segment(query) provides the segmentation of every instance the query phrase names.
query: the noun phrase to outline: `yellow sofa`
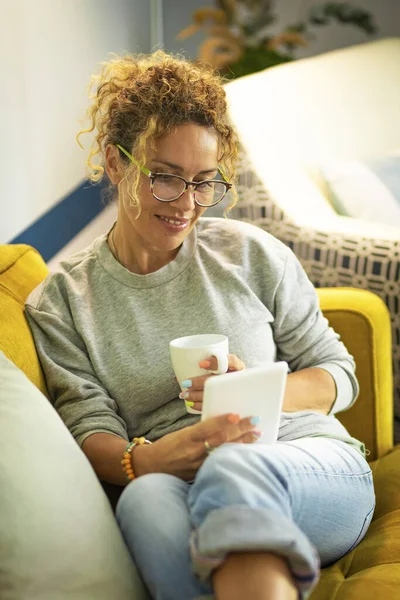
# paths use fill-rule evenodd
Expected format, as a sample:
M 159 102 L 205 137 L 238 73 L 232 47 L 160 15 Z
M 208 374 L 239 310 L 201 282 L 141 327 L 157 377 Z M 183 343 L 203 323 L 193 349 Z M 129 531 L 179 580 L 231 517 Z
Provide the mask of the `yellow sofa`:
M 370 453 L 368 457 L 374 475 L 377 503 L 373 521 L 363 541 L 351 552 L 329 567 L 322 570 L 320 582 L 312 594 L 311 600 L 398 600 L 400 596 L 400 446 L 393 447 L 393 424 L 390 319 L 384 303 L 372 293 L 348 288 L 318 289 L 322 311 L 356 359 L 360 390 L 359 399 L 351 409 L 338 416 L 352 435 L 364 441 Z M 28 294 L 47 274 L 47 267 L 37 251 L 26 245 L 0 245 L 0 350 L 15 363 L 42 392 L 46 393 L 45 381 L 35 350 L 29 327 L 23 313 L 24 301 Z

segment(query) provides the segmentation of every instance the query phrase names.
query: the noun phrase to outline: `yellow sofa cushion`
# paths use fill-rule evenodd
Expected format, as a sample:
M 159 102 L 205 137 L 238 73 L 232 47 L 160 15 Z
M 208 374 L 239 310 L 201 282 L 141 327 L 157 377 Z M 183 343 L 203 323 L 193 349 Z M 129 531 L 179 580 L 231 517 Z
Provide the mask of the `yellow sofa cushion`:
M 27 245 L 0 245 L 0 350 L 17 365 L 44 394 L 48 396 L 44 377 L 35 348 L 33 338 L 28 324 L 24 314 L 24 303 L 29 294 L 48 274 L 47 266 L 38 252 L 33 248 Z
M 362 542 L 352 551 L 347 554 L 334 564 L 322 570 L 319 583 L 311 595 L 309 600 L 397 600 L 400 596 L 400 445 L 383 457 L 371 463 L 376 493 L 376 507 L 373 520 Z M 355 505 L 354 511 L 358 510 Z

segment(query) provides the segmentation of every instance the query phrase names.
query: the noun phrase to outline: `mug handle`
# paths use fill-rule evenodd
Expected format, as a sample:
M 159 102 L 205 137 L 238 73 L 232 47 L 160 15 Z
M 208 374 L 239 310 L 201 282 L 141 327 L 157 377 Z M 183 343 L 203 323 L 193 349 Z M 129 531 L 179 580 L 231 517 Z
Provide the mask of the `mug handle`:
M 227 353 L 217 350 L 212 352 L 212 355 L 216 357 L 218 362 L 218 368 L 215 370 L 207 370 L 211 373 L 216 374 L 223 374 L 227 372 L 228 370 L 228 357 Z

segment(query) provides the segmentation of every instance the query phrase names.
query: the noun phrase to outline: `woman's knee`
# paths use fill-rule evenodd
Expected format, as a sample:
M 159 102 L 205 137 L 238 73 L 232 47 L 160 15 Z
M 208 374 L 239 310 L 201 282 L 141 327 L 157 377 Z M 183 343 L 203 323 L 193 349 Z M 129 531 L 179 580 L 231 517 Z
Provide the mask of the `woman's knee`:
M 140 477 L 129 483 L 122 493 L 116 508 L 116 516 L 119 523 L 126 517 L 131 519 L 133 513 L 136 519 L 145 514 L 156 514 L 160 512 L 160 500 L 162 497 L 162 505 L 165 505 L 172 496 L 175 498 L 177 494 L 182 497 L 186 493 L 186 488 L 187 484 L 181 480 L 171 475 L 163 473 L 152 473 Z
M 211 453 L 201 468 L 196 478 L 196 482 L 216 477 L 220 480 L 223 479 L 227 480 L 253 478 L 258 474 L 263 473 L 264 477 L 270 475 L 274 477 L 278 476 L 282 477 L 288 474 L 287 467 L 284 460 L 281 460 L 278 452 L 274 445 L 260 447 L 248 444 L 225 444 Z
M 285 465 L 279 458 L 279 453 L 272 447 L 260 449 L 243 444 L 227 444 L 216 450 L 209 456 L 197 474 L 194 484 L 189 494 L 189 502 L 192 518 L 196 524 L 202 520 L 209 510 L 239 504 L 255 508 L 263 507 L 273 509 L 279 507 L 289 516 L 291 503 L 290 480 L 285 469 Z
M 232 443 L 227 443 L 213 450 L 209 455 L 201 468 L 200 472 L 208 471 L 219 468 L 220 469 L 223 464 L 230 472 L 232 465 L 244 462 L 249 463 L 251 460 L 252 455 L 254 455 L 253 449 L 250 444 Z

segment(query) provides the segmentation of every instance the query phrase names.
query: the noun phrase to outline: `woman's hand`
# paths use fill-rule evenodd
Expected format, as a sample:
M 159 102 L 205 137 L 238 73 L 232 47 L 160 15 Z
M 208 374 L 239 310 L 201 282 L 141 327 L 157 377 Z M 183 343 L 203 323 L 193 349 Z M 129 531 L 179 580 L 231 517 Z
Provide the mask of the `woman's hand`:
M 227 442 L 246 443 L 253 443 L 259 436 L 255 429 L 259 419 L 248 417 L 242 419 L 237 415 L 230 413 L 205 420 L 166 435 L 151 445 L 140 445 L 135 447 L 132 452 L 132 464 L 135 475 L 139 476 L 149 473 L 167 473 L 188 481 L 193 480 L 198 470 L 208 455 L 209 451 Z
M 210 377 L 216 376 L 213 374 L 191 378 L 192 385 L 184 390 L 179 396 L 180 398 L 184 399 L 187 406 L 199 411 L 202 410 L 204 387 L 205 381 Z M 228 372 L 238 371 L 245 369 L 245 365 L 239 358 L 232 354 L 228 354 Z M 216 370 L 218 367 L 218 363 L 215 356 L 211 356 L 208 360 L 200 361 L 199 366 L 205 369 Z

